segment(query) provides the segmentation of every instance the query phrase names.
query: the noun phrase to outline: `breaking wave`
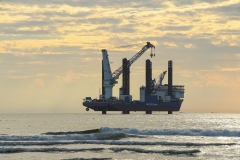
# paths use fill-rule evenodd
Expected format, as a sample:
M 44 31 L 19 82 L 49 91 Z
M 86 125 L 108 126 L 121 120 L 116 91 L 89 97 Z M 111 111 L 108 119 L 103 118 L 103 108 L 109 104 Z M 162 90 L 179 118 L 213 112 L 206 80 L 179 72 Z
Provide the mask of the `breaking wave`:
M 23 136 L 9 136 L 11 135 L 5 136 L 0 136 L 0 141 L 50 141 L 67 140 L 118 140 L 123 138 L 127 138 L 127 134 L 123 133 L 115 132 L 113 133 L 105 133 L 87 134 L 80 134 L 54 135 L 41 135 Z
M 143 135 L 159 135 L 170 136 L 174 135 L 185 136 L 211 136 L 216 137 L 214 136 L 225 137 L 240 137 L 240 131 L 221 130 L 210 130 L 192 129 L 178 130 L 172 129 L 166 130 L 162 129 L 146 130 L 141 130 L 132 128 L 126 129 L 128 128 L 112 128 L 104 127 L 100 129 L 101 134 L 102 133 L 110 133 L 119 132 L 128 134 Z
M 154 130 L 140 130 L 132 128 L 131 129 L 123 128 L 110 128 L 104 127 L 106 128 L 96 129 L 95 128 L 94 133 L 88 134 L 84 131 L 70 132 L 47 132 L 51 134 L 31 135 L 26 136 L 14 135 L 0 135 L 0 146 L 49 146 L 60 145 L 83 144 L 91 144 L 114 145 L 142 145 L 140 146 L 149 145 L 176 146 L 208 146 L 239 145 L 236 143 L 213 143 L 181 142 L 157 141 L 153 142 L 145 141 L 129 141 L 128 139 L 122 140 L 129 137 L 131 138 L 135 137 L 140 138 L 146 138 L 150 136 L 159 135 L 172 136 L 170 135 L 197 136 L 219 136 L 236 137 L 240 137 L 240 132 L 236 131 L 222 130 L 224 131 L 216 130 L 195 130 L 191 129 L 187 130 L 160 130 L 162 129 Z M 80 132 L 85 134 L 75 134 Z M 94 130 L 87 130 L 87 132 L 92 131 Z M 69 133 L 64 135 L 63 133 Z
M 201 152 L 201 151 L 196 149 L 192 150 L 149 150 L 138 148 L 90 148 L 78 149 L 60 148 L 1 148 L 0 151 L 1 154 L 17 153 L 32 152 L 43 152 L 47 153 L 58 152 L 85 152 L 87 151 L 98 152 L 106 150 L 110 150 L 114 152 L 118 152 L 127 151 L 139 153 L 157 153 L 171 155 L 177 155 L 181 154 L 188 155 L 193 155 L 193 154 Z
M 115 152 L 129 151 L 139 153 L 158 153 L 170 155 L 177 155 L 182 154 L 189 155 L 193 155 L 193 154 L 201 152 L 201 151 L 196 149 L 192 150 L 148 150 L 137 148 L 109 148 Z
M 59 148 L 1 148 L 0 151 L 0 153 L 15 153 L 32 152 L 79 152 L 92 151 L 96 152 L 97 151 L 101 151 L 106 149 L 104 148 L 95 148 L 79 149 L 75 149 Z
M 61 132 L 48 132 L 42 134 L 49 135 L 59 135 L 74 134 L 86 134 L 99 133 L 100 131 L 100 129 L 90 129 L 92 130 L 79 131 L 75 131 Z
M 237 145 L 237 143 L 200 143 L 182 142 L 168 142 L 164 141 L 156 142 L 151 142 L 133 141 L 112 141 L 106 140 L 102 141 L 92 140 L 82 140 L 78 141 L 17 141 L 9 142 L 11 141 L 0 142 L 0 146 L 45 146 L 62 145 L 81 144 L 92 144 L 111 145 L 129 145 L 127 146 L 134 145 L 139 145 L 144 146 L 148 145 L 150 146 L 154 145 L 171 146 L 226 146 Z
M 70 159 L 61 159 L 64 160 L 112 160 L 112 158 L 72 158 Z
M 0 141 L 45 141 L 68 140 L 97 140 L 97 137 L 93 135 L 79 135 L 75 134 L 77 135 L 60 135 L 54 136 L 40 135 L 36 135 L 22 136 L 18 136 L 14 135 L 10 136 L 0 136 Z
M 118 133 L 119 132 L 115 133 L 103 133 L 95 134 L 95 136 L 96 136 L 98 140 L 119 140 L 125 138 L 127 138 L 128 137 L 126 133 L 120 133 L 122 132 Z

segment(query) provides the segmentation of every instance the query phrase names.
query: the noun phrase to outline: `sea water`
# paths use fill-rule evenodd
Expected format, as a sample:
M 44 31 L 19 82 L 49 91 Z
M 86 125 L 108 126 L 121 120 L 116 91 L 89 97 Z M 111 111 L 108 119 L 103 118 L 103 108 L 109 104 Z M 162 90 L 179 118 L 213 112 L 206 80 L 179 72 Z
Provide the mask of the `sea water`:
M 37 160 L 56 160 L 105 159 L 134 159 L 138 160 L 153 159 L 170 159 L 174 160 L 178 159 L 182 160 L 199 159 L 223 159 L 240 160 L 240 114 L 200 113 L 173 113 L 171 116 L 166 113 L 153 112 L 150 116 L 140 112 L 126 115 L 109 111 L 107 115 L 103 115 L 99 112 L 91 114 L 0 114 L 0 160 L 30 159 Z M 87 134 L 79 131 L 91 130 Z

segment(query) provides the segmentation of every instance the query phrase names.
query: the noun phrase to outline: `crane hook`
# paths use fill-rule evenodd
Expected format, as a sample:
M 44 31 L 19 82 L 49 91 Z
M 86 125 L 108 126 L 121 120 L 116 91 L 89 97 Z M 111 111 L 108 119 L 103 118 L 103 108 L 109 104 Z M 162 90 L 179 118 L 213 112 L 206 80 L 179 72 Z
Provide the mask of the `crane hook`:
M 151 55 L 150 53 L 151 59 L 154 55 L 155 58 L 155 47 L 154 50 L 154 54 L 152 53 L 153 51 L 152 50 L 153 48 L 151 46 Z
M 153 55 L 152 52 L 152 46 L 151 48 L 151 55 L 150 53 L 151 59 Z

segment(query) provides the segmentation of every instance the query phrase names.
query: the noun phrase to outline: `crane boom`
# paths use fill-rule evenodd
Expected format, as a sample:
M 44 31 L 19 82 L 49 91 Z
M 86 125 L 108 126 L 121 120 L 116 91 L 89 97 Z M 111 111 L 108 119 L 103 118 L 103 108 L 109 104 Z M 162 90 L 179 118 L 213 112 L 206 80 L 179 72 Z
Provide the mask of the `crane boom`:
M 126 66 L 130 67 L 143 53 L 150 48 L 152 49 L 153 47 L 155 50 L 155 46 L 153 46 L 150 42 L 146 42 L 148 43 L 137 53 L 130 59 L 128 61 L 128 65 Z M 112 78 L 113 76 L 112 81 L 113 79 L 112 83 L 114 84 L 117 83 L 116 80 L 116 78 L 117 80 L 122 73 L 123 71 L 123 66 L 119 67 L 118 69 L 112 73 Z M 152 52 L 151 55 L 152 57 Z

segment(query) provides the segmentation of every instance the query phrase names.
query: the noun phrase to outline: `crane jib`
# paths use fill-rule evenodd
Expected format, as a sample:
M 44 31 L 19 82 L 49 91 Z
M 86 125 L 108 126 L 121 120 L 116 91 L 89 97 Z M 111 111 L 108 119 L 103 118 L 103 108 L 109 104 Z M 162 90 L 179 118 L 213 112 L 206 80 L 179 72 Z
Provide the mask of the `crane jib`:
M 153 46 L 150 42 L 146 42 L 148 43 L 137 53 L 131 58 L 128 60 L 129 64 L 128 62 L 128 67 L 130 67 L 143 53 L 150 48 L 154 48 L 155 50 L 155 46 Z M 115 70 L 112 74 L 114 80 L 118 79 L 118 77 L 122 74 L 123 70 L 123 66 L 119 67 L 116 71 Z M 114 81 L 113 83 L 115 83 Z

